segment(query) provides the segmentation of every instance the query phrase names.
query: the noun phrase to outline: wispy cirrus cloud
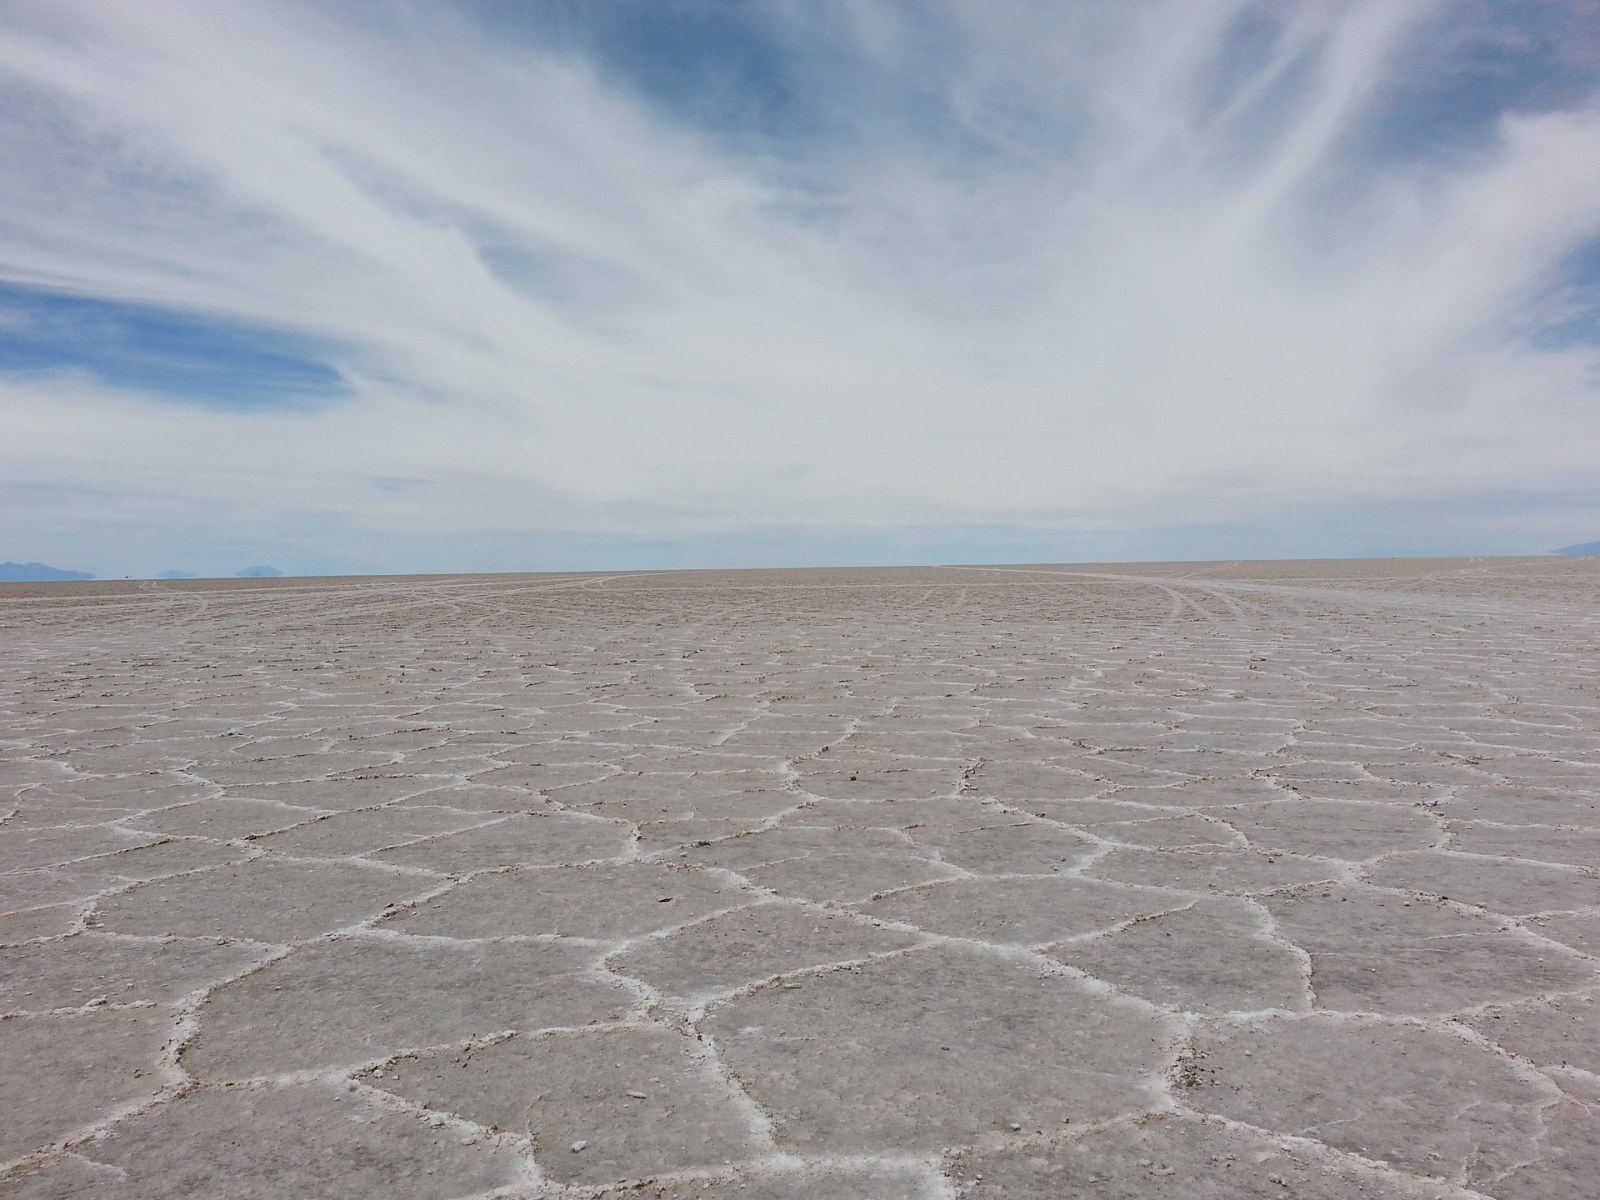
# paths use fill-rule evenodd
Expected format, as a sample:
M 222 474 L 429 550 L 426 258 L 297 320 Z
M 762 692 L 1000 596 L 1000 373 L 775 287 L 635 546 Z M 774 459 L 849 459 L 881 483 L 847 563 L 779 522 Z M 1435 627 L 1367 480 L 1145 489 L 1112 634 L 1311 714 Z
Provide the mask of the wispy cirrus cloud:
M 178 347 L 204 363 L 239 362 L 241 329 L 269 338 L 257 388 L 230 387 L 227 371 L 136 370 L 65 335 L 0 377 L 10 436 L 2 455 L 19 554 L 76 555 L 106 573 L 265 558 L 301 569 L 471 569 L 809 557 L 1046 557 L 1541 550 L 1600 524 L 1600 381 L 1592 245 L 1600 232 L 1600 62 L 1574 4 L 1509 18 L 1496 8 L 1383 0 L 1363 4 L 374 6 L 65 1 L 1 13 L 0 280 L 23 317 L 67 304 L 115 306 L 126 342 L 165 322 L 234 332 Z M 288 384 L 298 370 L 321 380 L 317 404 Z

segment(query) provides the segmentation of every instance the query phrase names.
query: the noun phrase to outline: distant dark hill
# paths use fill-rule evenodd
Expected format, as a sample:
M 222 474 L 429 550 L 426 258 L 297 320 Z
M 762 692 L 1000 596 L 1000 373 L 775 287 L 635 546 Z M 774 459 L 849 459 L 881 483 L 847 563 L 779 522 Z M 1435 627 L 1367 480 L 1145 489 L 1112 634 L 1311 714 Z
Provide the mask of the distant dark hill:
M 92 573 L 60 569 L 36 562 L 21 563 L 3 562 L 0 566 L 0 582 L 31 582 L 85 580 L 96 578 Z
M 285 573 L 278 568 L 268 565 L 259 565 L 244 568 L 235 573 L 238 578 L 273 578 L 280 577 Z
M 1557 549 L 1551 552 L 1560 555 L 1600 555 L 1600 541 L 1569 546 Z

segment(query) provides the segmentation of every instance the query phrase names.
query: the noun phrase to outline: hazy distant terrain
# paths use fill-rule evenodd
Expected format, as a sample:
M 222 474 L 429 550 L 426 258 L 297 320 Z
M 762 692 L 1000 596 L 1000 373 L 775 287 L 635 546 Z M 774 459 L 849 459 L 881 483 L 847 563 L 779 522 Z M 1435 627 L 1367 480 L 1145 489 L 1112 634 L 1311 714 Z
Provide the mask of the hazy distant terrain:
M 60 569 L 39 562 L 18 563 L 6 561 L 0 563 L 0 582 L 33 582 L 87 580 L 96 578 L 92 573 Z

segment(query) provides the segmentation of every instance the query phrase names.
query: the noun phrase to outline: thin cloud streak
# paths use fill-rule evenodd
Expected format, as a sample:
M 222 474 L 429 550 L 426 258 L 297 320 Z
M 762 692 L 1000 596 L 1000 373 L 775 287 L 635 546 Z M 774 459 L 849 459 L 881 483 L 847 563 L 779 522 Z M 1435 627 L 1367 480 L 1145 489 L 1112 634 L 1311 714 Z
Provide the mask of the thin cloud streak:
M 0 157 L 10 196 L 0 207 L 0 279 L 286 331 L 338 348 L 339 402 L 230 411 L 72 371 L 0 373 L 9 511 L 38 537 L 10 554 L 60 559 L 67 545 L 105 573 L 254 560 L 381 570 L 627 564 L 529 562 L 530 545 L 755 538 L 789 530 L 809 548 L 931 530 L 1005 528 L 1135 547 L 1155 531 L 1205 530 L 1193 553 L 1229 553 L 1215 531 L 1278 529 L 1283 554 L 1368 548 L 1543 549 L 1600 525 L 1600 356 L 1593 341 L 1540 344 L 1537 317 L 1568 258 L 1600 234 L 1600 106 L 1520 112 L 1435 155 L 1379 156 L 1370 138 L 1407 114 L 1386 107 L 1452 8 L 1391 0 L 1345 5 L 760 6 L 758 35 L 784 52 L 787 106 L 770 119 L 639 90 L 582 45 L 493 29 L 464 8 L 69 2 L 12 5 L 0 19 Z M 1481 504 L 1499 496 L 1518 519 L 1485 521 Z

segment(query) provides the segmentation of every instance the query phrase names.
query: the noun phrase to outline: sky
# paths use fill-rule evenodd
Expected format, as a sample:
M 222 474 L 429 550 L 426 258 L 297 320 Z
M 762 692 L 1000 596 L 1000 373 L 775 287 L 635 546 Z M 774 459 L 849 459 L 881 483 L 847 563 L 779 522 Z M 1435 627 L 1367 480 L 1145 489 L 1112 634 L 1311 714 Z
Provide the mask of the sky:
M 1600 536 L 1600 0 L 992 0 L 630 0 L 527 3 L 6 0 L 0 27 L 0 557 L 121 576 L 228 575 L 252 565 L 298 574 L 1536 553 Z

